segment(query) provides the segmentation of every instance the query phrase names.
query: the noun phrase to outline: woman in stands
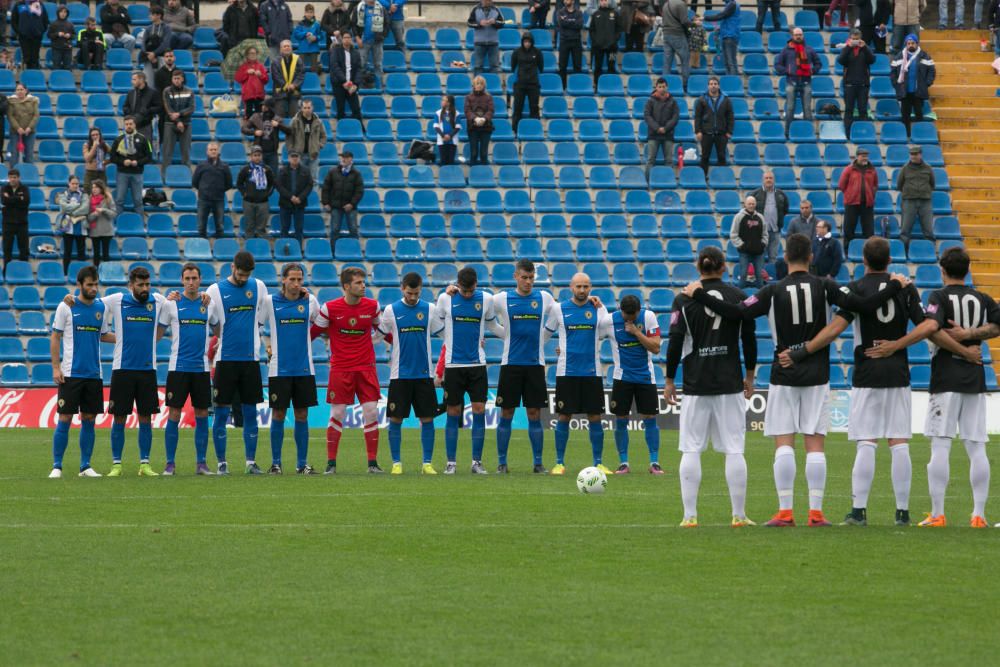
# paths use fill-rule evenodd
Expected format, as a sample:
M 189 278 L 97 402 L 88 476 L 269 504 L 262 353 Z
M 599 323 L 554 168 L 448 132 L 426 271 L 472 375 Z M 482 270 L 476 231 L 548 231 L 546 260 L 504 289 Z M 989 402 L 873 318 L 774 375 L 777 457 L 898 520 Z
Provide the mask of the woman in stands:
M 258 53 L 256 48 L 251 46 L 246 51 L 246 60 L 239 68 L 235 74 L 235 79 L 241 86 L 241 95 L 244 105 L 244 118 L 248 119 L 255 113 L 260 112 L 265 95 L 265 86 L 268 81 L 268 71 L 264 64 L 258 60 Z
M 101 262 L 110 260 L 110 243 L 114 233 L 114 223 L 117 216 L 117 212 L 113 197 L 109 193 L 106 184 L 101 180 L 94 180 L 91 186 L 88 217 L 89 225 L 89 234 L 92 239 L 94 265 L 99 266 Z
M 86 241 L 88 226 L 88 216 L 90 212 L 90 203 L 88 198 L 80 187 L 79 179 L 75 176 L 70 176 L 68 183 L 68 189 L 56 195 L 56 201 L 60 212 L 57 220 L 56 229 L 57 233 L 62 235 L 63 243 L 63 265 L 64 273 L 68 272 L 72 257 L 72 250 L 75 245 L 77 259 L 82 261 L 86 260 Z
M 94 126 L 89 132 L 87 141 L 83 145 L 83 154 L 85 170 L 84 176 L 83 191 L 89 193 L 93 182 L 99 180 L 106 183 L 106 166 L 109 160 L 110 148 L 103 138 L 101 130 Z
M 442 99 L 441 107 L 436 113 L 436 121 L 433 126 L 436 133 L 440 165 L 454 165 L 458 142 L 458 135 L 461 130 L 455 107 L 455 100 L 453 95 L 444 95 Z
M 8 98 L 8 120 L 10 124 L 10 137 L 11 165 L 19 162 L 34 163 L 34 146 L 35 132 L 39 119 L 39 99 L 31 94 L 23 83 L 18 83 L 15 89 L 15 94 Z

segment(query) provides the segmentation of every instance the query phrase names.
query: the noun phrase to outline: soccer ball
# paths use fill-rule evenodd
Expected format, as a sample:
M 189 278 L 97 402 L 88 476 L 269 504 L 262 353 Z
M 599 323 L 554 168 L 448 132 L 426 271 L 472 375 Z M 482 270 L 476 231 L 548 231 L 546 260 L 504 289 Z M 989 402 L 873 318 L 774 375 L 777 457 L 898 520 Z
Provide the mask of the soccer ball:
M 604 493 L 607 483 L 607 478 L 604 472 L 593 466 L 582 469 L 577 477 L 577 486 L 580 492 L 586 494 L 600 494 Z

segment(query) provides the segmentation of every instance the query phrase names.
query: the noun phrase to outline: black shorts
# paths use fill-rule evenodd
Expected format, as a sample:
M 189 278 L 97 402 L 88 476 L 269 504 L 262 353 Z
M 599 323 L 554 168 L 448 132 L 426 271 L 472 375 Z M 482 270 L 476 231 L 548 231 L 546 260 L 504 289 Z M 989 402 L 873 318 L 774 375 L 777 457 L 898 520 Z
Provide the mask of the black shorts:
M 212 392 L 211 387 L 211 378 L 209 372 L 198 372 L 170 371 L 167 376 L 166 387 L 167 396 L 166 405 L 171 408 L 181 409 L 190 395 L 192 407 L 196 409 L 207 409 L 211 407 Z
M 450 406 L 463 405 L 465 396 L 467 392 L 471 403 L 485 403 L 487 398 L 488 382 L 486 366 L 473 366 L 471 367 L 462 367 L 446 368 L 444 373 L 443 384 L 445 404 Z
M 318 405 L 317 396 L 317 390 L 315 376 L 277 376 L 269 378 L 269 405 L 271 409 L 286 410 L 291 405 L 295 408 L 306 408 Z
M 390 380 L 388 394 L 388 405 L 387 416 L 400 419 L 408 417 L 412 409 L 415 416 L 419 418 L 434 418 L 438 413 L 438 401 L 433 382 L 430 378 L 425 379 L 396 379 Z
M 108 412 L 116 416 L 127 416 L 132 413 L 134 404 L 136 412 L 140 415 L 150 415 L 159 413 L 159 406 L 156 371 L 151 370 L 145 371 L 117 369 L 112 372 Z
M 631 408 L 634 400 L 637 413 L 641 415 L 657 415 L 659 411 L 659 396 L 656 385 L 635 383 L 619 380 L 614 380 L 611 396 L 611 413 L 617 416 L 627 416 L 631 414 Z
M 103 382 L 100 378 L 80 378 L 66 377 L 64 383 L 58 386 L 58 413 L 74 415 L 78 413 L 95 415 L 104 413 Z
M 496 405 L 502 409 L 512 409 L 522 405 L 526 408 L 544 408 L 548 399 L 546 379 L 544 366 L 501 365 L 498 383 Z
M 263 386 L 259 361 L 219 361 L 216 365 L 214 377 L 214 400 L 216 405 L 228 406 L 232 405 L 233 397 L 237 392 L 243 404 L 255 405 L 263 400 Z
M 583 415 L 605 414 L 603 378 L 596 377 L 558 376 L 556 380 L 555 400 L 557 413 L 565 415 L 585 414 Z

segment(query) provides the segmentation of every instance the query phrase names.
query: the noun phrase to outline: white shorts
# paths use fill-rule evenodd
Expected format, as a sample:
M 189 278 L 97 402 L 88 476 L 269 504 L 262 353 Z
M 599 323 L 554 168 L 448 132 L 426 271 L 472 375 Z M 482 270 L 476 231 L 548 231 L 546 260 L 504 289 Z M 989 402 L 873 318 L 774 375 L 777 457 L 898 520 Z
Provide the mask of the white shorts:
M 825 435 L 829 429 L 830 419 L 829 394 L 829 384 L 802 387 L 770 384 L 765 415 L 764 435 L 769 437 L 792 434 L 815 435 Z
M 925 422 L 924 434 L 929 437 L 954 438 L 958 433 L 964 441 L 987 442 L 988 438 L 986 430 L 986 394 L 979 393 L 975 394 L 947 392 L 943 393 L 930 394 L 928 404 Z
M 851 399 L 849 415 L 848 438 L 852 441 L 875 441 L 882 438 L 891 439 L 908 439 L 912 437 L 911 414 L 911 389 L 907 387 L 879 388 L 856 387 L 851 390 Z
M 742 454 L 745 448 L 746 410 L 746 401 L 742 393 L 720 395 L 684 395 L 681 404 L 679 442 L 679 451 L 687 453 L 702 452 L 706 450 L 710 439 L 715 451 L 727 454 Z

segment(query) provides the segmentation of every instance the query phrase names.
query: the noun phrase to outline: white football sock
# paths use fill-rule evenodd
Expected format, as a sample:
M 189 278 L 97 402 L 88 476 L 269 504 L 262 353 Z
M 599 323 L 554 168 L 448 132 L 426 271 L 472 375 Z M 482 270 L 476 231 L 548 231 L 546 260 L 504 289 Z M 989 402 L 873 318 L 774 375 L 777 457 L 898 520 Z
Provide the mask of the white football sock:
M 970 482 L 972 487 L 974 504 L 973 515 L 983 517 L 989 490 L 990 478 L 990 464 L 985 452 L 985 442 L 965 441 L 965 445 L 970 461 Z
M 743 454 L 727 454 L 725 460 L 725 473 L 730 495 L 733 516 L 743 519 L 746 515 L 745 510 L 747 479 L 747 465 Z
M 793 506 L 794 485 L 796 474 L 796 465 L 793 447 L 785 445 L 776 448 L 773 469 L 780 510 L 791 510 Z
M 875 471 L 875 461 L 876 443 L 871 441 L 858 441 L 856 457 L 852 473 L 852 486 L 853 508 L 867 508 L 870 493 Z
M 826 480 L 826 460 L 824 452 L 808 452 L 806 458 L 805 474 L 809 491 L 809 500 L 810 510 L 822 511 L 822 507 Z
M 694 453 L 684 452 L 682 456 L 678 470 L 681 485 L 682 499 L 684 510 L 684 518 L 697 517 L 697 501 L 702 473 L 700 458 L 700 453 Z
M 908 442 L 889 447 L 892 458 L 891 476 L 896 500 L 896 510 L 908 510 L 912 475 L 912 468 Z
M 927 467 L 929 489 L 932 507 L 931 516 L 939 516 L 944 514 L 944 502 L 950 474 L 949 458 L 951 443 L 951 438 L 933 437 L 931 443 L 931 457 Z

